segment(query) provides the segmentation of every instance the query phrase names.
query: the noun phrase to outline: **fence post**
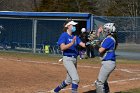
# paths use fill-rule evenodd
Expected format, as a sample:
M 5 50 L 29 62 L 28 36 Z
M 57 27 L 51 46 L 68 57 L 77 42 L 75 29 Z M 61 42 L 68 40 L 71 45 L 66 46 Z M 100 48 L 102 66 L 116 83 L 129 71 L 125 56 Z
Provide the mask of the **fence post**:
M 33 53 L 36 53 L 36 39 L 37 27 L 37 20 L 35 19 L 33 19 L 32 30 L 32 45 Z

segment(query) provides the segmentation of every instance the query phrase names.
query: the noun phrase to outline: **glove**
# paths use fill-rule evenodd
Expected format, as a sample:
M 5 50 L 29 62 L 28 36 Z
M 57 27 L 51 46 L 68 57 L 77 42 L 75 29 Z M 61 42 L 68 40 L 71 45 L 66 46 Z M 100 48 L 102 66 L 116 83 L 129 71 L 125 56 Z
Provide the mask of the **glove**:
M 96 44 L 96 41 L 92 41 L 91 44 L 93 46 L 97 45 Z
M 88 46 L 92 43 L 88 42 L 85 42 L 87 43 L 84 45 Z

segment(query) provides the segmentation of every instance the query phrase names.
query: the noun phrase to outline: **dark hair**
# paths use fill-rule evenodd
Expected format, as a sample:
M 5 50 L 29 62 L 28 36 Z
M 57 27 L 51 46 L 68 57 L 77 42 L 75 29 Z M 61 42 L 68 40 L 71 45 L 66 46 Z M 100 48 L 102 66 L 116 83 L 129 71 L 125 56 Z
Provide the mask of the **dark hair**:
M 115 32 L 111 34 L 112 36 L 115 40 L 116 41 L 115 46 L 115 51 L 118 45 L 118 37 L 117 32 Z
M 66 32 L 68 28 L 69 27 L 65 27 L 65 25 L 71 21 L 72 21 L 72 19 L 68 19 L 68 17 L 66 21 L 63 25 L 63 31 Z

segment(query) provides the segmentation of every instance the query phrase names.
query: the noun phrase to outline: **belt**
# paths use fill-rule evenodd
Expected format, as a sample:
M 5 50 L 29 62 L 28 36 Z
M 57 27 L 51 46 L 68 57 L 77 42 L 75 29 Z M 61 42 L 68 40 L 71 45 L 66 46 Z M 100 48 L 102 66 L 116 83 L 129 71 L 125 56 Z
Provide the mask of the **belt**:
M 63 55 L 65 56 L 75 58 L 77 58 L 77 56 L 69 55 Z
M 109 60 L 101 60 L 104 61 L 116 61 L 112 59 L 107 59 Z

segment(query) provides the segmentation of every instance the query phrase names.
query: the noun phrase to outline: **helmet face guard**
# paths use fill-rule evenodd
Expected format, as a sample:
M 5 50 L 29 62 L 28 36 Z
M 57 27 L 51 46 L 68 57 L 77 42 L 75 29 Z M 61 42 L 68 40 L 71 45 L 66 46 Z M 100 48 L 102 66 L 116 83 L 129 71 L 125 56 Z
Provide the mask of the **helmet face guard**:
M 103 32 L 107 37 L 107 35 L 112 34 L 116 32 L 116 26 L 115 28 L 114 23 L 106 23 L 103 27 Z

